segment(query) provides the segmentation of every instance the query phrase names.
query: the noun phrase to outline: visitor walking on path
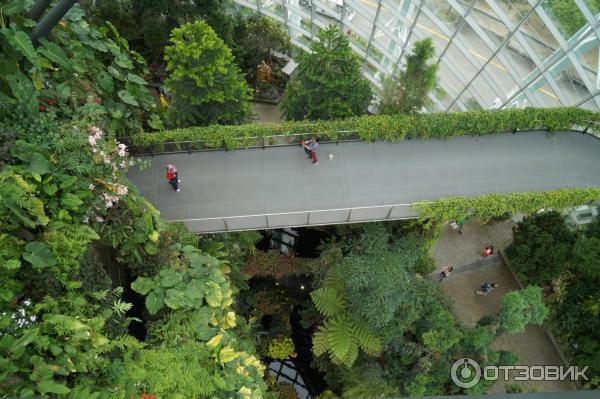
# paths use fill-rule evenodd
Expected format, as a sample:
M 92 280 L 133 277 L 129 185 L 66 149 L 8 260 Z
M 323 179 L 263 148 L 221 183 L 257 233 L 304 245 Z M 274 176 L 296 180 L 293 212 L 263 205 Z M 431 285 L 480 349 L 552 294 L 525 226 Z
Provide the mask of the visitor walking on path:
M 440 282 L 444 279 L 448 277 L 453 271 L 453 267 L 451 266 L 447 266 L 443 268 L 440 273 L 440 278 L 438 282 Z
M 484 247 L 482 251 L 482 257 L 485 258 L 495 253 L 495 249 L 492 245 L 488 245 Z
M 450 224 L 451 228 L 462 236 L 462 229 L 466 219 L 462 218 L 457 221 L 452 221 Z
M 319 162 L 317 156 L 316 150 L 318 146 L 318 140 L 316 136 L 315 136 L 309 141 L 302 141 L 301 144 L 303 146 L 304 150 L 312 161 L 313 164 L 318 164 Z
M 499 285 L 493 282 L 486 282 L 481 285 L 480 290 L 474 292 L 478 295 L 487 296 L 493 289 L 499 286 Z
M 166 167 L 166 177 L 169 183 L 172 187 L 174 191 L 179 192 L 180 190 L 178 186 L 178 184 L 180 181 L 178 177 L 178 172 L 177 168 L 173 165 L 171 164 L 167 164 Z

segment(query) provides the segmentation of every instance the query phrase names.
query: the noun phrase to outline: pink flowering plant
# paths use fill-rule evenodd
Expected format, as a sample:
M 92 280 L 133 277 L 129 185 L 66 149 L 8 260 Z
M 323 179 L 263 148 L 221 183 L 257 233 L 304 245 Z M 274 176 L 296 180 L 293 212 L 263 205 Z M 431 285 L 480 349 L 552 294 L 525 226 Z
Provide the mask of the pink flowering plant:
M 111 218 L 112 214 L 117 209 L 129 192 L 129 187 L 124 183 L 127 181 L 125 176 L 129 167 L 136 163 L 129 156 L 126 145 L 109 138 L 105 134 L 99 127 L 91 126 L 87 140 L 92 159 L 96 167 L 96 176 L 93 180 L 87 187 L 93 194 L 94 201 L 83 220 L 84 223 L 89 224 L 90 222 L 99 223 L 104 223 Z

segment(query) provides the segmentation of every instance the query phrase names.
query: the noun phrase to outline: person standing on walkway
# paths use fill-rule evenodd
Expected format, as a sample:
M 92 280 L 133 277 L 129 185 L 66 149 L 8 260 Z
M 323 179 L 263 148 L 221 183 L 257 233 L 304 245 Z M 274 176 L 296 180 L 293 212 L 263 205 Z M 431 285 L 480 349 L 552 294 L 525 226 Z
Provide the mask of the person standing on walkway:
M 302 141 L 301 144 L 304 148 L 304 150 L 315 165 L 319 163 L 317 156 L 316 150 L 318 146 L 318 140 L 316 136 L 312 136 L 314 137 L 309 141 Z
M 466 219 L 462 218 L 457 221 L 452 221 L 450 224 L 451 228 L 455 231 L 462 236 L 462 229 Z
M 451 266 L 447 266 L 443 268 L 440 273 L 440 278 L 438 282 L 440 282 L 444 279 L 448 277 L 453 271 L 453 267 Z
M 480 290 L 474 292 L 478 295 L 487 296 L 493 289 L 499 286 L 499 285 L 493 282 L 486 282 L 481 285 Z
M 166 177 L 169 183 L 172 187 L 174 191 L 179 192 L 180 190 L 178 186 L 178 184 L 180 181 L 178 177 L 178 172 L 177 168 L 173 165 L 171 164 L 167 164 L 166 167 Z

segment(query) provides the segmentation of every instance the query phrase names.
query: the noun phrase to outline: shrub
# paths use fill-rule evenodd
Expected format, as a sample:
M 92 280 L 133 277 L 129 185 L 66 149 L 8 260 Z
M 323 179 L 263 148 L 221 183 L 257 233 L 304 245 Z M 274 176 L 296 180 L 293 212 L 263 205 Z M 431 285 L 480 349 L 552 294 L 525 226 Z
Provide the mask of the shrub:
M 242 148 L 259 143 L 254 137 L 262 138 L 266 136 L 300 134 L 317 135 L 323 139 L 334 140 L 350 136 L 368 141 L 379 140 L 396 141 L 413 138 L 430 139 L 440 139 L 463 136 L 477 136 L 483 134 L 496 134 L 514 131 L 544 130 L 553 131 L 569 130 L 575 125 L 585 125 L 587 121 L 600 121 L 600 113 L 572 107 L 562 108 L 535 108 L 473 111 L 448 113 L 432 113 L 413 115 L 387 115 L 355 117 L 328 121 L 302 122 L 290 121 L 281 123 L 255 124 L 236 126 L 217 126 L 199 127 L 138 134 L 133 139 L 137 151 L 148 150 L 154 145 L 159 145 L 166 142 L 203 141 L 201 148 Z M 154 147 L 155 152 L 160 152 L 160 148 Z

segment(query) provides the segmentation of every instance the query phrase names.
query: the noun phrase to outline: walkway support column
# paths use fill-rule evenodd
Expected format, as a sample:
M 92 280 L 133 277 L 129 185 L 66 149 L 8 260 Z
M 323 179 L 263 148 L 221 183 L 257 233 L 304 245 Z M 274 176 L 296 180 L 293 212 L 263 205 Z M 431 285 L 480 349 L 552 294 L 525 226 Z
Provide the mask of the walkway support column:
M 33 30 L 30 34 L 31 41 L 35 44 L 42 38 L 46 37 L 50 32 L 76 2 L 78 0 L 60 0 L 56 5 L 38 24 Z

